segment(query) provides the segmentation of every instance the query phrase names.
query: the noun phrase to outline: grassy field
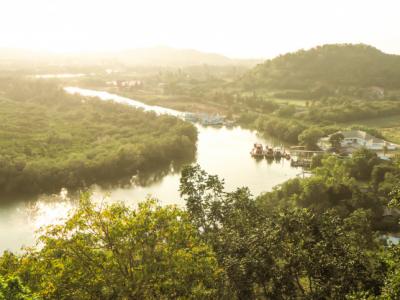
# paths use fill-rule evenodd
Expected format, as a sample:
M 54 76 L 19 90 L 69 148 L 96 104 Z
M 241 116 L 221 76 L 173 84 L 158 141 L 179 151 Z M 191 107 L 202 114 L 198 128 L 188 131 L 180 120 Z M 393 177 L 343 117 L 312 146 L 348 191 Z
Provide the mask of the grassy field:
M 226 107 L 222 105 L 215 102 L 209 101 L 207 99 L 201 98 L 201 99 L 193 97 L 182 95 L 166 95 L 159 93 L 154 93 L 141 91 L 137 92 L 123 91 L 113 88 L 109 89 L 104 88 L 101 90 L 106 90 L 113 93 L 140 101 L 149 105 L 155 105 L 169 108 L 185 112 L 201 112 L 214 114 L 218 113 L 223 115 L 226 111 Z
M 271 100 L 280 104 L 291 104 L 297 106 L 305 107 L 308 100 L 304 100 L 290 99 L 286 99 L 272 98 Z
M 218 113 L 223 114 L 226 110 L 226 108 L 214 102 L 202 100 L 200 103 L 198 99 L 191 99 L 190 97 L 186 97 L 178 95 L 163 95 L 153 94 L 141 95 L 126 93 L 122 93 L 122 95 L 126 96 L 145 103 L 151 105 L 155 105 L 169 108 L 174 109 L 180 111 L 189 112 L 193 112 Z
M 400 115 L 393 115 L 395 116 L 377 118 L 366 120 L 356 122 L 358 123 L 358 124 L 367 126 L 372 127 L 386 128 L 400 126 Z
M 260 90 L 262 91 L 257 91 L 257 96 L 259 96 L 266 100 L 273 101 L 280 104 L 291 104 L 297 106 L 305 107 L 307 102 L 311 100 L 301 99 L 284 99 L 275 97 L 273 93 L 277 91 L 264 90 Z M 252 96 L 254 92 L 244 92 L 240 94 L 243 96 Z
M 390 128 L 385 128 L 381 129 L 382 132 L 385 137 L 389 140 L 397 144 L 400 144 L 400 126 L 396 127 Z
M 396 115 L 394 116 L 386 117 L 370 119 L 368 120 L 358 121 L 356 122 L 357 124 L 365 126 L 379 129 L 385 137 L 387 139 L 395 143 L 400 144 L 400 115 Z M 342 125 L 349 125 L 352 123 L 346 123 Z

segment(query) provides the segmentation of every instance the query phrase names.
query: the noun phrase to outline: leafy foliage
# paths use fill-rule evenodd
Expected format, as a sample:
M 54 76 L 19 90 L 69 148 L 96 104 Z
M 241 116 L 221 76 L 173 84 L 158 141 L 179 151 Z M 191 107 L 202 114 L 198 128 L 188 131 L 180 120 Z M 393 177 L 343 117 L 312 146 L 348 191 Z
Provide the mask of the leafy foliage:
M 225 270 L 231 285 L 238 299 L 341 299 L 351 292 L 367 290 L 378 294 L 383 280 L 380 260 L 367 250 L 375 247 L 372 238 L 368 213 L 360 209 L 342 219 L 334 210 L 327 210 L 321 213 L 314 213 L 313 210 L 299 208 L 289 205 L 285 208 L 276 207 L 267 209 L 264 202 L 253 199 L 246 188 L 240 188 L 230 193 L 223 192 L 223 182 L 216 177 L 208 175 L 197 166 L 183 170 L 181 181 L 181 192 L 187 202 L 187 208 L 193 223 L 198 227 L 204 240 L 212 246 L 220 264 Z
M 302 132 L 298 137 L 301 144 L 305 145 L 308 149 L 314 149 L 318 148 L 317 143 L 319 140 L 324 134 L 324 133 L 321 129 L 313 127 L 310 127 Z
M 210 247 L 200 240 L 199 235 L 189 221 L 186 213 L 175 207 L 159 207 L 153 199 L 139 204 L 138 210 L 133 210 L 119 203 L 97 208 L 89 200 L 89 195 L 83 195 L 79 209 L 62 225 L 48 227 L 40 239 L 42 248 L 29 250 L 23 257 L 13 259 L 8 256 L 0 260 L 1 271 L 19 275 L 31 289 L 44 299 L 212 299 L 217 297 L 218 287 L 222 278 L 222 272 L 218 267 L 216 259 Z
M 374 229 L 379 230 L 398 231 L 399 214 L 394 213 L 393 218 L 386 218 L 383 213 L 388 207 L 392 198 L 391 194 L 396 188 L 400 179 L 400 170 L 395 164 L 379 159 L 375 153 L 364 149 L 354 152 L 352 158 L 344 159 L 333 156 L 325 156 L 319 157 L 314 162 L 313 176 L 301 180 L 297 178 L 287 181 L 271 192 L 264 194 L 258 198 L 268 207 L 273 207 L 291 204 L 310 209 L 319 214 L 333 208 L 343 218 L 360 209 L 368 210 L 371 215 L 371 224 Z
M 346 87 L 351 86 L 362 87 L 377 86 L 391 88 L 400 88 L 400 57 L 395 55 L 389 55 L 384 53 L 373 47 L 361 44 L 356 45 L 348 44 L 333 44 L 316 47 L 309 50 L 301 50 L 296 52 L 283 55 L 259 65 L 246 76 L 243 79 L 243 84 L 248 87 L 266 87 L 280 89 L 307 89 L 317 96 L 325 93 L 331 89 L 342 86 Z
M 224 190 L 224 182 L 214 175 L 209 175 L 197 165 L 184 168 L 182 172 L 180 191 L 186 202 L 187 211 L 171 206 L 161 207 L 153 200 L 144 201 L 134 210 L 120 203 L 107 205 L 91 203 L 89 194 L 84 194 L 77 209 L 64 224 L 45 227 L 37 248 L 28 249 L 21 256 L 6 252 L 0 258 L 0 278 L 20 278 L 18 291 L 30 299 L 396 299 L 399 294 L 399 245 L 386 248 L 378 239 L 375 230 L 381 228 L 383 209 L 397 193 L 395 187 L 399 184 L 400 173 L 396 162 L 391 164 L 379 160 L 370 152 L 361 150 L 351 159 L 343 161 L 333 156 L 323 157 L 311 178 L 290 180 L 273 191 L 254 198 L 245 186 L 229 193 Z
M 126 106 L 75 95 L 68 95 L 54 83 L 3 78 L 0 82 L 0 91 L 4 94 L 4 98 L 0 98 L 0 117 L 2 121 L 0 125 L 0 192 L 5 193 L 32 193 L 57 191 L 62 187 L 76 188 L 103 180 L 114 179 L 134 174 L 138 171 L 153 169 L 169 164 L 172 160 L 182 161 L 194 158 L 197 136 L 196 129 L 190 124 L 169 116 L 159 116 Z
M 342 141 L 344 140 L 344 136 L 343 134 L 339 132 L 340 133 L 336 133 L 330 136 L 329 141 L 331 144 L 332 148 L 336 149 L 338 151 L 340 150 Z
M 23 285 L 18 277 L 13 277 L 13 276 L 6 278 L 2 278 L 4 277 L 0 276 L 0 300 L 39 300 L 39 298 L 32 294 L 29 289 L 24 286 Z
M 376 100 L 376 101 L 365 99 L 360 99 L 348 97 L 330 97 L 314 101 L 312 106 L 310 106 L 304 114 L 300 116 L 303 120 L 319 123 L 324 122 L 351 122 L 353 123 L 359 120 L 365 120 L 383 117 L 387 117 L 400 114 L 400 101 L 382 100 Z

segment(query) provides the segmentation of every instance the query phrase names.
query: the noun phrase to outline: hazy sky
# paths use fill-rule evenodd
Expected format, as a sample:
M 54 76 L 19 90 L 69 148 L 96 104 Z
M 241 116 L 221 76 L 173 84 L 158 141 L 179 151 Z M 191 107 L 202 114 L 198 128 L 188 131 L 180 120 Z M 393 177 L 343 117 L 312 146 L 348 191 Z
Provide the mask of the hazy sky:
M 111 50 L 162 45 L 183 48 L 193 48 L 204 51 L 221 53 L 233 57 L 269 57 L 285 52 L 327 43 L 349 42 L 356 43 L 362 42 L 373 45 L 389 53 L 400 53 L 400 0 L 333 0 L 206 0 L 23 0 L 0 0 L 0 47 L 12 47 L 42 49 L 56 51 L 72 51 Z

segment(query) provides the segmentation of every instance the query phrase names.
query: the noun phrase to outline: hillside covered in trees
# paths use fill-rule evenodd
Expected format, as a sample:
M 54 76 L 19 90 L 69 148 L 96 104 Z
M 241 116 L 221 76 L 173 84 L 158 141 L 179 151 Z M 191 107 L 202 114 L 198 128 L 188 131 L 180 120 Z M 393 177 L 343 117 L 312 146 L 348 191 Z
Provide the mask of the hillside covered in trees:
M 357 88 L 378 87 L 389 89 L 400 89 L 400 56 L 387 54 L 382 52 L 374 47 L 362 44 L 333 44 L 316 47 L 309 50 L 300 50 L 293 53 L 289 53 L 267 61 L 257 66 L 245 76 L 241 79 L 242 85 L 248 88 L 297 89 L 303 90 L 330 89 L 336 90 L 338 88 L 348 89 L 353 87 Z
M 131 176 L 139 171 L 156 169 L 169 164 L 173 161 L 180 161 L 193 158 L 196 150 L 197 133 L 195 127 L 176 118 L 167 116 L 159 116 L 127 106 L 80 96 L 68 94 L 55 83 L 11 78 L 0 78 L 0 194 L 21 193 L 35 193 L 56 191 L 63 187 L 76 188 L 104 180 L 114 180 L 123 176 Z

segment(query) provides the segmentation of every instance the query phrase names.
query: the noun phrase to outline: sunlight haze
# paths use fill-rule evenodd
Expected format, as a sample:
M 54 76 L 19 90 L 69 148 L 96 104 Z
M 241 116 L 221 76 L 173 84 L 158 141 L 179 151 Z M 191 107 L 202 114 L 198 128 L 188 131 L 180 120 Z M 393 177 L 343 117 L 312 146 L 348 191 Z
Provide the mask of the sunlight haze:
M 0 299 L 41 300 L 213 299 L 220 300 L 297 299 L 400 300 L 400 0 L 0 0 Z
M 400 53 L 400 36 L 398 15 L 400 4 L 396 1 L 292 1 L 288 0 L 280 1 L 225 1 L 191 1 L 173 0 L 169 1 L 89 0 L 84 1 L 70 0 L 3 0 L 0 4 L 0 48 L 24 48 L 62 52 L 105 51 L 156 46 L 163 45 L 179 48 L 191 48 L 203 51 L 220 53 L 232 57 L 271 57 L 286 52 L 327 43 L 363 43 L 370 44 L 388 53 Z

